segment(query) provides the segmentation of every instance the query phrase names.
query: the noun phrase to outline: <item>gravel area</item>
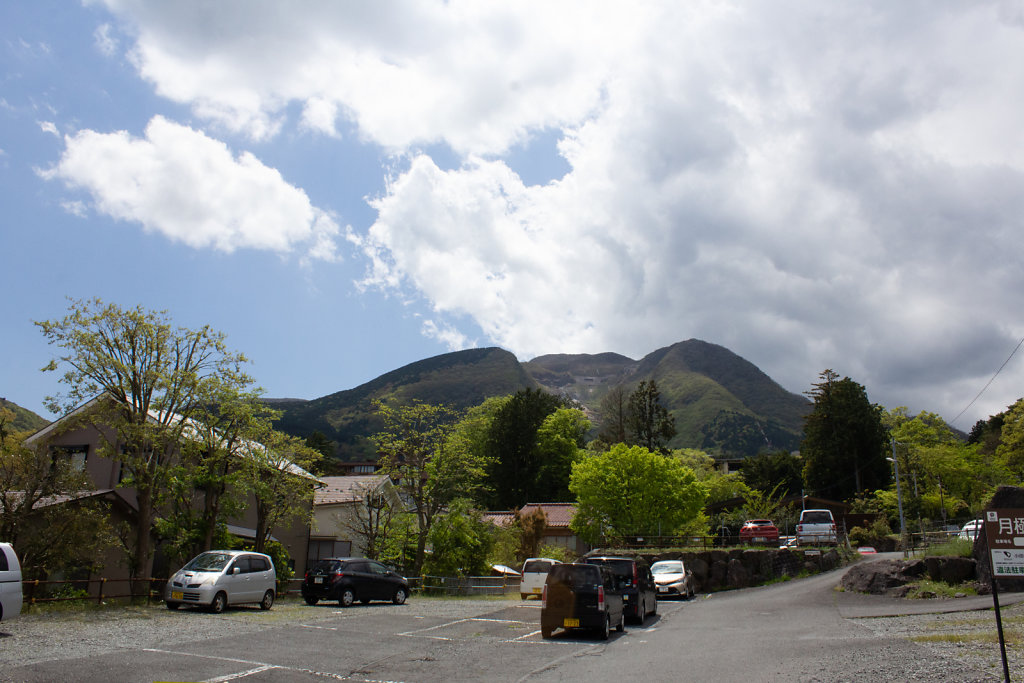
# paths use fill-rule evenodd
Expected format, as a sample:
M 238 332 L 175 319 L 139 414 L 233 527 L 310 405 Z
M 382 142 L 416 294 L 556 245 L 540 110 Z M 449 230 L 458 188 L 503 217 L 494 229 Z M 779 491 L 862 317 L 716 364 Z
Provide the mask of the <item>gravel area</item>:
M 984 677 L 974 680 L 989 681 L 1003 681 L 1003 671 L 994 610 L 988 610 L 901 616 L 851 619 L 881 637 L 909 639 L 925 648 L 934 655 L 935 661 L 959 664 L 966 668 L 983 673 Z M 1024 680 L 1024 602 L 1000 609 L 1011 680 Z M 913 676 L 919 680 L 942 680 L 920 678 Z
M 70 659 L 130 649 L 166 647 L 170 643 L 183 643 L 256 632 L 289 624 L 312 624 L 337 617 L 341 608 L 325 604 L 310 608 L 300 598 L 290 597 L 278 601 L 270 611 L 262 611 L 256 606 L 231 607 L 218 616 L 193 608 L 171 611 L 162 605 L 69 609 L 45 609 L 22 615 L 12 621 L 0 623 L 0 659 L 4 666 L 17 666 L 59 659 Z M 413 597 L 406 605 L 396 606 L 384 603 L 374 603 L 374 614 L 399 613 L 408 618 L 419 616 L 449 618 L 473 616 L 500 608 L 513 599 L 442 599 Z M 5 679 L 0 669 L 0 681 Z

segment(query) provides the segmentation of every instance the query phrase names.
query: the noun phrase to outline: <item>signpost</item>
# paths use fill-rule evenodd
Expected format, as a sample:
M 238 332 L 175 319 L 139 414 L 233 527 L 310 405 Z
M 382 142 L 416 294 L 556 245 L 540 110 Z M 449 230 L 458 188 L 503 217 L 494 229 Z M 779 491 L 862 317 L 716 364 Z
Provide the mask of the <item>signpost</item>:
M 984 527 L 988 547 L 992 580 L 992 590 L 1005 682 L 1009 683 L 1010 679 L 998 598 L 997 577 L 1024 578 L 1024 509 L 997 509 L 985 511 Z

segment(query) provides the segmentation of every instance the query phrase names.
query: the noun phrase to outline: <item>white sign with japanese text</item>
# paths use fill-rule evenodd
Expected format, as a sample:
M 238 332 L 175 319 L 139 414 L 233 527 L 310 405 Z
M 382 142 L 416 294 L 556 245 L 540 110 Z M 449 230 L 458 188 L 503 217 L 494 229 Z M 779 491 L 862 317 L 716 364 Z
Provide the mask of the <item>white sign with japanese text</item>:
M 985 530 L 991 556 L 993 576 L 1024 577 L 1024 509 L 997 509 L 985 511 Z

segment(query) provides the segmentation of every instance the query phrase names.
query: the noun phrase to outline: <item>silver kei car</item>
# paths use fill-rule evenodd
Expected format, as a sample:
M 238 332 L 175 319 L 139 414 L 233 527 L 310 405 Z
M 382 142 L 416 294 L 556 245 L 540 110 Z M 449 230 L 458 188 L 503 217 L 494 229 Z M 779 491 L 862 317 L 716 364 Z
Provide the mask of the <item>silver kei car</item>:
M 264 554 L 248 551 L 226 550 L 213 550 L 202 553 L 191 560 L 168 581 L 164 596 L 167 607 L 174 610 L 183 605 L 203 606 L 215 613 L 220 613 L 229 605 L 248 603 L 258 603 L 263 610 L 272 608 L 276 593 L 276 572 L 271 558 Z

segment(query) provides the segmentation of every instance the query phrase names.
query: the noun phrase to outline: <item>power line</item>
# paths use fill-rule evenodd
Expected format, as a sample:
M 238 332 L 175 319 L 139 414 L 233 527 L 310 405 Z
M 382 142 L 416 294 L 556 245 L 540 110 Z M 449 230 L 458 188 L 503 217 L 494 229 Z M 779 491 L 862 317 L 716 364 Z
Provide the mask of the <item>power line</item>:
M 972 400 L 951 422 L 950 425 L 955 424 L 958 419 L 975 403 L 988 388 L 1024 343 L 1024 338 L 1022 338 L 1015 348 L 995 373 L 976 396 Z

